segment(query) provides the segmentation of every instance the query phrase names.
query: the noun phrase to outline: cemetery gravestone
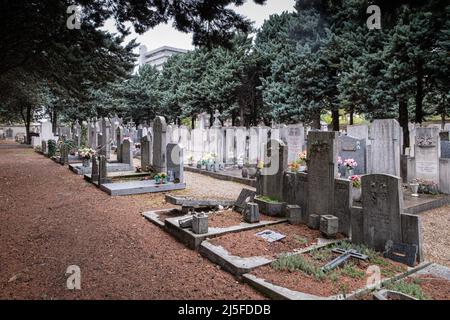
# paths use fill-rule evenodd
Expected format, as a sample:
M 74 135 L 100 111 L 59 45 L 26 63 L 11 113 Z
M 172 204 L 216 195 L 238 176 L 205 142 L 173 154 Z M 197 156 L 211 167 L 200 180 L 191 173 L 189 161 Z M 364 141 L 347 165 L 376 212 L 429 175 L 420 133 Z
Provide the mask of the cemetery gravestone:
M 103 153 L 101 154 L 105 155 L 106 159 L 108 160 L 110 159 L 111 147 L 111 139 L 110 135 L 111 129 L 111 124 L 108 118 L 103 118 L 102 123 L 102 147 Z
M 151 165 L 151 155 L 152 147 L 149 135 L 145 135 L 141 140 L 141 166 L 142 170 L 146 170 L 147 167 Z
M 121 157 L 122 163 L 128 164 L 131 166 L 133 166 L 133 161 L 132 146 L 133 142 L 128 138 L 125 138 L 122 143 L 121 146 L 121 150 L 122 152 Z
M 397 176 L 401 176 L 400 167 L 401 143 L 401 129 L 399 123 L 393 119 L 378 119 L 373 121 L 369 131 L 369 137 L 371 144 L 369 150 L 370 165 L 368 169 L 368 173 L 373 174 L 389 174 Z
M 334 211 L 335 178 L 337 177 L 337 142 L 338 132 L 309 131 L 307 152 L 308 156 L 308 167 L 308 215 L 314 214 L 319 216 L 324 215 L 332 215 Z
M 343 135 L 338 138 L 338 154 L 343 160 L 348 159 L 353 159 L 357 162 L 358 166 L 354 170 L 354 174 L 361 175 L 366 173 L 366 139 L 358 139 L 348 136 Z M 341 166 L 338 170 L 343 178 L 345 175 L 345 167 Z
M 439 169 L 440 145 L 439 128 L 416 128 L 415 151 L 415 168 L 416 178 L 432 181 L 439 185 Z
M 281 201 L 283 200 L 283 182 L 284 172 L 287 167 L 288 149 L 284 143 L 279 140 L 271 139 L 268 144 L 267 151 L 270 155 L 269 160 L 258 176 L 257 193 Z
M 304 144 L 304 128 L 302 124 L 298 124 L 294 125 L 289 125 L 282 130 L 286 132 L 285 137 L 287 146 L 289 151 L 288 154 L 288 163 L 290 163 L 297 159 L 298 155 L 305 149 Z
M 157 116 L 153 123 L 153 166 L 157 172 L 166 172 L 166 139 L 167 125 L 164 117 Z
M 363 238 L 364 244 L 378 251 L 384 251 L 388 240 L 397 243 L 402 242 L 401 223 L 401 215 L 403 212 L 403 198 L 401 180 L 399 177 L 383 174 L 362 175 L 362 194 L 363 220 Z
M 184 183 L 184 169 L 183 154 L 183 150 L 179 144 L 173 143 L 168 143 L 167 146 L 167 152 L 166 150 L 167 158 L 167 171 L 169 178 L 173 178 L 174 182 L 179 183 Z
M 441 158 L 449 159 L 450 157 L 450 141 L 441 141 Z
M 245 188 L 243 188 L 240 193 L 234 205 L 234 210 L 238 212 L 242 213 L 245 208 L 246 208 L 246 204 L 253 201 L 256 194 L 257 193 L 253 191 Z

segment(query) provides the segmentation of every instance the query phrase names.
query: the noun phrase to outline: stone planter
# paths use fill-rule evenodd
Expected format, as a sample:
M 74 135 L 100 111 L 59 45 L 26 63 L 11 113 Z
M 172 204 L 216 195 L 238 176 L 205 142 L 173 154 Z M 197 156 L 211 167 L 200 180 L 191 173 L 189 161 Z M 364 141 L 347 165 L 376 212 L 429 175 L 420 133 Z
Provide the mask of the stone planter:
M 412 193 L 411 196 L 416 197 L 420 196 L 419 195 L 418 192 L 419 188 L 419 184 L 417 183 L 410 183 L 410 189 Z
M 351 190 L 352 195 L 352 198 L 353 202 L 360 202 L 361 200 L 362 189 L 360 188 L 356 188 L 352 186 L 352 192 Z
M 254 199 L 254 203 L 258 204 L 258 207 L 260 212 L 269 216 L 283 216 L 283 212 L 284 204 L 283 202 L 271 202 L 255 197 Z

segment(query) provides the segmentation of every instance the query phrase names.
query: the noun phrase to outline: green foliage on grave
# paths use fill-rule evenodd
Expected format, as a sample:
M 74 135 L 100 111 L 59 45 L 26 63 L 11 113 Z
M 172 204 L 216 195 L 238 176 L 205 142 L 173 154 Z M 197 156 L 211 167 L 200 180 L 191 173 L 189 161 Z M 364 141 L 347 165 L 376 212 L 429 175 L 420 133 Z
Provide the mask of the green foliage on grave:
M 48 152 L 48 156 L 51 157 L 55 156 L 56 154 L 57 148 L 57 144 L 55 140 L 48 140 L 47 144 Z
M 295 235 L 294 234 L 293 239 L 302 245 L 306 244 L 308 243 L 308 239 L 306 237 L 298 236 L 300 235 Z
M 400 292 L 411 296 L 416 298 L 420 300 L 429 300 L 432 298 L 430 297 L 429 297 L 424 294 L 420 285 L 420 280 L 418 279 L 413 279 L 413 281 L 406 281 L 403 279 L 400 280 L 395 282 L 390 282 L 384 286 L 387 289 Z
M 271 267 L 277 270 L 288 271 L 301 271 L 309 275 L 314 276 L 318 280 L 322 280 L 326 278 L 326 274 L 322 271 L 320 267 L 318 267 L 305 259 L 300 255 L 283 255 L 278 259 L 271 263 Z
M 352 262 L 348 262 L 344 264 L 344 266 L 340 268 L 341 273 L 350 277 L 360 279 L 365 277 L 365 272 L 361 270 L 358 269 L 356 265 Z
M 255 199 L 269 203 L 277 204 L 281 203 L 280 201 L 274 198 L 267 196 L 259 195 L 255 197 Z

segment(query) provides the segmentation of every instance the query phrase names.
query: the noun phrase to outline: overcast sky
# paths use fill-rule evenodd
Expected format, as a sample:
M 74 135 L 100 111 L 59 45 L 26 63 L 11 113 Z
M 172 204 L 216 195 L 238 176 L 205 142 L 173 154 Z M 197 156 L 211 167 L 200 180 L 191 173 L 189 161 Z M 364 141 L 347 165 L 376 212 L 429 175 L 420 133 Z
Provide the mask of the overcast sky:
M 146 45 L 148 50 L 155 49 L 165 45 L 184 49 L 193 49 L 192 42 L 192 35 L 183 33 L 176 30 L 170 25 L 160 25 L 141 35 L 133 33 L 129 38 L 137 38 L 138 43 Z M 293 11 L 295 0 L 267 0 L 267 4 L 263 6 L 255 4 L 252 0 L 248 0 L 244 5 L 237 8 L 236 11 L 241 14 L 247 17 L 255 23 L 255 27 L 260 27 L 267 18 L 272 14 L 281 13 L 284 11 Z M 105 25 L 105 29 L 111 32 L 116 32 L 113 21 L 108 21 Z

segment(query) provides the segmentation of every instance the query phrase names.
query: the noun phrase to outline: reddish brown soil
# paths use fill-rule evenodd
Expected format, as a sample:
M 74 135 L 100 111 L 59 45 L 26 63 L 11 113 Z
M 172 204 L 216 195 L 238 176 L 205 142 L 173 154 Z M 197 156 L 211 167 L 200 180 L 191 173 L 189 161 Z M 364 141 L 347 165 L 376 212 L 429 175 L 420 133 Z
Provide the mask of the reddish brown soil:
M 302 249 L 314 243 L 320 235 L 319 231 L 310 229 L 304 225 L 292 225 L 285 223 L 279 224 L 231 234 L 227 234 L 209 241 L 215 245 L 220 245 L 233 255 L 241 257 L 264 256 L 271 258 L 276 258 L 279 254 L 293 251 L 296 249 Z M 281 240 L 270 243 L 254 234 L 267 229 L 275 231 L 287 236 Z
M 362 289 L 366 286 L 367 280 L 367 276 L 356 278 L 341 273 L 340 268 L 335 269 L 338 274 L 338 281 L 333 281 L 329 278 L 320 280 L 301 271 L 275 270 L 269 265 L 253 270 L 253 274 L 260 278 L 264 279 L 273 284 L 293 290 L 323 297 L 340 294 L 349 294 L 357 290 Z M 380 266 L 380 269 L 395 270 L 399 268 L 406 269 L 398 263 L 383 258 L 379 258 L 384 260 L 387 264 L 386 266 Z M 354 258 L 352 261 L 359 271 L 365 272 L 371 263 L 359 261 Z M 301 255 L 308 261 L 314 263 L 317 267 L 321 267 L 323 263 L 313 260 L 309 254 Z M 332 259 L 337 255 L 333 255 Z
M 161 229 L 145 220 L 139 213 L 154 208 L 170 207 L 164 201 L 164 194 L 152 194 L 124 197 L 111 197 L 60 165 L 29 149 L 6 147 L 3 141 L 0 147 L 0 299 L 258 299 L 263 297 L 246 285 L 240 284 L 229 274 L 221 270 L 181 244 Z M 81 290 L 71 291 L 67 289 L 65 272 L 70 264 L 81 267 Z M 200 270 L 193 278 L 193 270 Z
M 230 210 L 223 210 L 225 211 L 216 212 L 208 215 L 208 227 L 219 228 L 225 228 L 234 226 L 238 225 L 243 222 L 242 214 L 236 211 Z M 260 214 L 260 221 L 272 221 L 276 219 L 276 218 Z
M 416 281 L 420 286 L 425 296 L 430 298 L 434 300 L 450 300 L 450 282 L 449 280 L 431 275 L 418 275 L 412 277 L 408 279 L 409 282 Z

